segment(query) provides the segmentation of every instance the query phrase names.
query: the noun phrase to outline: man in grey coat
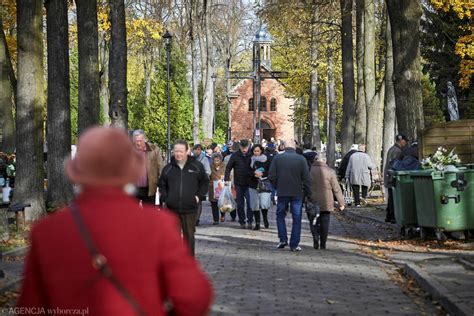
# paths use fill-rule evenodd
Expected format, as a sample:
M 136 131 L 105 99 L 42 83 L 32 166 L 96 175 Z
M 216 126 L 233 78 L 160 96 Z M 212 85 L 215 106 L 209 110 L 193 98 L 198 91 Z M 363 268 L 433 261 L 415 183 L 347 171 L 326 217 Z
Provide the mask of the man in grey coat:
M 277 190 L 278 195 L 277 212 L 276 210 L 277 220 L 278 236 L 280 241 L 277 247 L 279 249 L 285 248 L 288 244 L 288 238 L 285 220 L 287 208 L 289 204 L 292 216 L 292 228 L 290 240 L 290 247 L 291 251 L 302 251 L 299 246 L 301 229 L 302 213 L 302 203 L 305 196 L 311 196 L 311 183 L 306 160 L 303 156 L 296 153 L 294 140 L 287 140 L 285 143 L 285 152 L 274 157 L 270 167 L 268 179 L 272 182 L 273 187 Z
M 346 171 L 345 177 L 348 178 L 352 188 L 354 196 L 354 203 L 356 207 L 361 207 L 360 192 L 360 187 L 362 187 L 362 197 L 366 198 L 368 194 L 368 189 L 371 184 L 371 177 L 370 170 L 375 170 L 376 166 L 372 161 L 369 155 L 365 153 L 366 146 L 363 144 L 359 144 L 359 151 L 351 155 Z
M 403 134 L 398 134 L 395 138 L 395 144 L 388 150 L 386 160 L 384 166 L 384 186 L 387 188 L 388 192 L 387 214 L 386 215 L 385 222 L 390 222 L 395 223 L 394 207 L 393 196 L 393 187 L 392 178 L 389 173 L 389 172 L 392 167 L 393 163 L 397 160 L 401 160 L 403 155 L 403 151 L 406 146 L 408 142 L 408 138 Z

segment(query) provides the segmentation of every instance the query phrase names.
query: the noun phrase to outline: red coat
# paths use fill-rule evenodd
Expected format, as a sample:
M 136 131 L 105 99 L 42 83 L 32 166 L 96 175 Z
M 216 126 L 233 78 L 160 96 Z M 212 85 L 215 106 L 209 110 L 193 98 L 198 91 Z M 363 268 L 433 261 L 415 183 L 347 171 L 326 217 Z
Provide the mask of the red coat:
M 158 211 L 146 205 L 142 210 L 135 200 L 116 188 L 87 188 L 76 200 L 82 217 L 100 252 L 107 258 L 113 274 L 138 302 L 147 315 L 164 315 L 163 306 L 164 299 L 172 300 L 176 315 L 203 315 L 207 313 L 212 299 L 212 289 L 209 281 L 197 263 L 191 256 L 180 235 L 178 222 L 174 215 L 165 211 Z M 85 244 L 81 238 L 69 210 L 62 210 L 38 223 L 31 231 L 31 247 L 26 261 L 22 291 L 18 301 L 18 307 L 37 307 L 84 310 L 89 315 L 136 315 L 130 305 L 113 286 L 110 282 L 91 266 L 91 258 Z

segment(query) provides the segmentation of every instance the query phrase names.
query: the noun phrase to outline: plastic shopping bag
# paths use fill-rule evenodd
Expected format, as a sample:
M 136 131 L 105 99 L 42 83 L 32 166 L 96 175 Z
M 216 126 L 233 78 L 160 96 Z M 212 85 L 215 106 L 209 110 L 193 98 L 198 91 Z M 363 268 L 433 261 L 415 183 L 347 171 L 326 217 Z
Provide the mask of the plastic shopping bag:
M 230 212 L 236 209 L 236 203 L 232 195 L 230 183 L 229 185 L 225 185 L 220 194 L 218 201 L 218 207 L 221 212 Z
M 213 187 L 214 199 L 217 200 L 219 199 L 221 192 L 225 185 L 223 180 L 213 180 Z

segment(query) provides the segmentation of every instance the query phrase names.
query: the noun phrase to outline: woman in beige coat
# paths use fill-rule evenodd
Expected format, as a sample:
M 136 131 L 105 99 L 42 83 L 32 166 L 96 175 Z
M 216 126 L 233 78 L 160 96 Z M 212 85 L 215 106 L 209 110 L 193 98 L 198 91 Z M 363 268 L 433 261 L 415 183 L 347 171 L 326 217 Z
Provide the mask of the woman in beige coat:
M 312 191 L 311 199 L 313 204 L 319 205 L 320 211 L 319 217 L 317 219 L 315 225 L 313 225 L 315 215 L 310 215 L 308 212 L 308 218 L 310 223 L 310 227 L 313 237 L 313 245 L 314 249 L 326 249 L 326 244 L 329 228 L 330 214 L 334 209 L 334 195 L 338 202 L 339 210 L 343 210 L 345 206 L 343 195 L 334 170 L 327 166 L 325 157 L 321 153 L 311 167 Z

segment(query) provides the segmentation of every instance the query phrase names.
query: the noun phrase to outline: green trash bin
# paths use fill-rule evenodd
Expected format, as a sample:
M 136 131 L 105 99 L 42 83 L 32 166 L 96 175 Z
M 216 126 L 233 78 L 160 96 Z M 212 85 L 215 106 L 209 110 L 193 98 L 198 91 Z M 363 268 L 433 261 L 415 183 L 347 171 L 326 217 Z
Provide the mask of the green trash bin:
M 470 229 L 474 229 L 474 169 L 458 168 L 458 171 L 445 171 L 447 172 L 429 170 L 425 171 L 414 172 L 411 176 L 414 182 L 414 186 L 417 215 L 418 224 L 422 227 L 436 228 L 439 231 L 461 231 Z
M 395 218 L 398 225 L 407 228 L 412 227 L 417 225 L 417 217 L 415 197 L 414 186 L 413 180 L 411 176 L 415 171 L 397 171 L 391 173 L 394 179 L 393 188 L 393 197 Z

